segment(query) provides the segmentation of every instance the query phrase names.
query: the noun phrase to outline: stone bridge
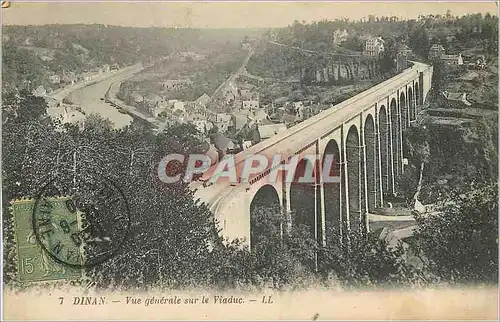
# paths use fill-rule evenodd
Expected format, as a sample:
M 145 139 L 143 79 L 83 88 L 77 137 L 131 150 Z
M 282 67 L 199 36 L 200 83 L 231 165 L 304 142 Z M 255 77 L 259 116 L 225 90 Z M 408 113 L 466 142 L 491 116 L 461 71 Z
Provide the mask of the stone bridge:
M 433 70 L 431 66 L 415 61 L 412 66 L 401 73 L 290 128 L 235 155 L 235 166 L 237 173 L 241 173 L 245 160 L 256 154 L 270 156 L 280 154 L 281 162 L 276 169 L 280 170 L 277 180 L 269 180 L 271 167 L 249 178 L 248 182 L 232 183 L 223 180 L 207 184 L 208 174 L 199 181 L 193 182 L 190 187 L 195 190 L 195 196 L 208 205 L 217 218 L 224 237 L 244 239 L 251 246 L 253 233 L 251 212 L 258 205 L 273 202 L 285 210 L 288 218 L 286 228 L 298 223 L 306 224 L 317 240 L 324 245 L 329 239 L 327 232 L 332 229 L 341 233 L 346 230 L 370 229 L 368 217 L 372 215 L 375 209 L 383 205 L 385 196 L 394 195 L 396 179 L 404 172 L 403 130 L 411 126 L 430 89 Z M 314 183 L 304 184 L 285 181 L 285 172 L 290 159 L 294 155 L 298 156 L 297 169 L 303 169 L 307 166 L 312 166 L 314 173 Z M 322 163 L 318 161 L 313 166 L 310 159 L 303 157 L 312 153 L 320 156 L 333 155 L 335 172 L 340 176 L 340 183 L 326 183 L 321 175 Z

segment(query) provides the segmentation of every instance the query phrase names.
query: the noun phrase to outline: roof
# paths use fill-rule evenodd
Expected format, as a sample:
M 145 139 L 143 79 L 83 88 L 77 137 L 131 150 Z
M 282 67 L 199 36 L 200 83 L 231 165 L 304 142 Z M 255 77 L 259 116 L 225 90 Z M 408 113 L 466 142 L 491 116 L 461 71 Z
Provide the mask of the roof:
M 251 118 L 253 118 L 255 120 L 260 120 L 264 119 L 268 116 L 267 112 L 263 109 L 258 109 L 253 113 L 253 117 L 251 114 L 250 117 Z
M 255 104 L 259 105 L 259 101 L 257 100 L 243 100 L 243 104 Z
M 221 133 L 217 133 L 214 138 L 214 144 L 216 148 L 222 151 L 226 151 L 228 148 L 232 148 L 234 147 L 234 143 L 228 138 L 222 134 Z
M 297 120 L 297 116 L 295 115 L 290 114 L 286 113 L 281 117 L 284 122 L 287 123 L 291 123 L 296 121 Z
M 226 122 L 231 121 L 232 116 L 229 114 L 222 113 L 218 113 L 216 117 L 217 117 L 217 122 Z
M 459 55 L 453 55 L 443 54 L 441 57 L 441 59 L 445 59 L 443 60 L 450 59 L 458 59 L 460 57 L 460 53 Z
M 430 49 L 431 50 L 436 49 L 440 49 L 444 50 L 444 47 L 440 44 L 433 44 Z
M 288 97 L 284 97 L 286 96 L 282 97 L 281 97 L 274 100 L 275 103 L 284 103 L 288 101 L 289 100 Z
M 209 100 L 210 102 L 210 97 L 205 93 L 199 97 L 195 102 L 199 104 L 204 105 L 208 104 Z
M 174 111 L 176 109 L 184 109 L 184 103 L 182 102 L 175 102 L 173 106 Z
M 459 101 L 463 99 L 465 93 L 447 93 L 446 98 L 449 100 L 457 100 Z
M 285 125 L 286 124 L 280 123 L 277 124 L 261 125 L 258 126 L 258 130 L 260 138 L 262 139 L 266 139 L 279 133 L 287 129 Z
M 192 113 L 194 114 L 189 114 L 186 116 L 187 120 L 194 121 L 206 121 L 206 119 L 202 114 L 198 113 Z
M 233 117 L 235 128 L 237 131 L 244 127 L 244 125 L 246 125 L 248 121 L 248 119 L 247 114 L 243 113 L 235 113 L 234 112 Z
M 464 118 L 459 119 L 452 117 L 432 117 L 430 118 L 431 124 L 437 125 L 450 126 L 458 126 L 469 123 L 473 120 Z
M 261 120 L 260 124 L 262 125 L 266 125 L 275 124 L 275 123 L 265 118 Z

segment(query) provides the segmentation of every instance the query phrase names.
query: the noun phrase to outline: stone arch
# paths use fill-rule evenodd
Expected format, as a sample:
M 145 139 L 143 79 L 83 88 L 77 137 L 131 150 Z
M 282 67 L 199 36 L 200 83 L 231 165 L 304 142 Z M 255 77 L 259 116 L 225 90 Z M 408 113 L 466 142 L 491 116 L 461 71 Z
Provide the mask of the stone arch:
M 416 116 L 415 109 L 415 105 L 413 93 L 413 89 L 410 87 L 408 90 L 407 97 L 408 95 L 409 115 L 409 121 L 411 121 L 415 120 Z
M 390 151 L 390 138 L 389 123 L 388 118 L 387 111 L 384 105 L 381 105 L 379 112 L 379 121 L 380 143 L 381 171 L 382 185 L 382 189 L 385 194 L 389 193 L 391 189 L 392 173 L 390 165 L 390 159 L 389 155 Z
M 324 192 L 325 222 L 326 243 L 329 245 L 335 242 L 334 236 L 341 233 L 341 225 L 342 221 L 341 214 L 341 186 L 340 182 L 323 182 Z M 324 170 L 326 167 L 330 168 L 329 175 L 342 177 L 341 168 L 341 159 L 340 148 L 337 142 L 332 139 L 327 144 L 324 151 L 322 162 Z M 327 156 L 331 157 L 331 164 L 325 163 Z
M 276 237 L 276 235 L 281 235 L 283 228 L 281 220 L 281 213 L 279 195 L 274 186 L 267 184 L 261 187 L 254 196 L 250 204 L 250 244 L 252 247 L 258 244 L 260 239 L 263 237 Z
M 377 199 L 378 194 L 377 175 L 378 155 L 375 125 L 374 119 L 372 115 L 367 115 L 364 126 L 364 136 L 366 159 L 366 179 L 367 191 L 368 211 L 374 213 L 375 208 L 378 206 Z
M 363 208 L 364 196 L 364 177 L 362 160 L 363 162 L 363 153 L 362 153 L 360 136 L 356 127 L 357 126 L 351 125 L 347 134 L 346 144 L 348 188 L 349 216 L 349 224 L 351 231 L 358 231 L 362 226 L 362 218 L 364 207 Z
M 299 182 L 299 179 L 308 176 L 307 171 L 314 169 L 311 160 L 305 158 L 298 162 L 290 188 L 290 203 L 292 214 L 292 227 L 298 228 L 298 226 L 305 226 L 308 233 L 311 238 L 316 238 L 316 231 L 315 204 L 315 182 Z
M 394 177 L 397 178 L 401 171 L 400 170 L 401 161 L 400 154 L 400 143 L 399 145 L 401 135 L 400 128 L 400 117 L 397 104 L 396 99 L 392 98 L 390 105 L 391 128 L 392 136 L 392 149 L 393 167 Z
M 399 99 L 401 115 L 401 130 L 405 130 L 408 126 L 409 115 L 408 114 L 408 107 L 406 101 L 406 96 L 404 91 L 401 91 L 400 97 Z

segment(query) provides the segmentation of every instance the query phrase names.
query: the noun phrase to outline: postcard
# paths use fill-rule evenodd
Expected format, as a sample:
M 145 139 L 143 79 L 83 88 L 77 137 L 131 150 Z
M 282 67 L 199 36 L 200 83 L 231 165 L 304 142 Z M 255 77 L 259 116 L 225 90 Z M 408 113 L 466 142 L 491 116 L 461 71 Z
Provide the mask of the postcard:
M 2 180 L 3 318 L 7 320 L 424 320 L 498 320 L 498 4 L 494 2 L 228 2 L 159 2 L 137 1 L 36 2 L 2 1 Z

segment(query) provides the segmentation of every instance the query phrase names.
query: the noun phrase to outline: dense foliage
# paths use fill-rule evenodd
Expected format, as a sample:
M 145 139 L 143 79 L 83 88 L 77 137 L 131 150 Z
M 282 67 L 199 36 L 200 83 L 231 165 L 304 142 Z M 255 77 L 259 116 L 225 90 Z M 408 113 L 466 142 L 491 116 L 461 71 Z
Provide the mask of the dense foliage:
M 260 32 L 253 30 L 232 30 L 176 28 L 141 28 L 95 25 L 48 25 L 41 28 L 34 26 L 7 26 L 3 28 L 2 56 L 3 60 L 2 76 L 3 80 L 3 92 L 8 91 L 25 89 L 32 90 L 40 85 L 49 86 L 48 76 L 51 74 L 78 73 L 100 67 L 105 64 L 117 64 L 121 66 L 132 65 L 139 62 L 149 64 L 175 52 L 190 51 L 207 53 L 225 46 L 227 42 L 238 43 L 247 35 Z
M 494 283 L 498 282 L 498 186 L 494 184 L 475 191 L 464 196 L 453 198 L 450 203 L 444 209 L 442 214 L 429 217 L 417 216 L 418 228 L 414 235 L 415 241 L 415 249 L 426 258 L 426 266 L 431 272 L 445 280 L 456 283 L 465 282 L 479 282 Z

